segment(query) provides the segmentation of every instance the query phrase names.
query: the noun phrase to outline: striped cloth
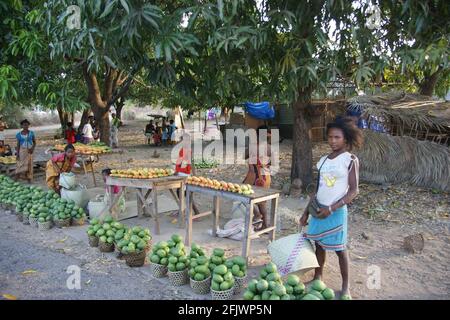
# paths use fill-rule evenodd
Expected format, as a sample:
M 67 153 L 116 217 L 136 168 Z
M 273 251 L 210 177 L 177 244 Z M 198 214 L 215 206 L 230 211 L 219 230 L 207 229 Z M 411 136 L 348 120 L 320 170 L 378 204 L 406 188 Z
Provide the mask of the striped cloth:
M 319 219 L 311 216 L 309 223 L 308 230 L 306 238 L 316 242 L 319 245 L 325 250 L 334 251 L 340 251 L 345 250 L 347 239 L 347 215 L 348 213 L 347 206 L 344 206 L 331 213 L 331 215 L 324 219 Z

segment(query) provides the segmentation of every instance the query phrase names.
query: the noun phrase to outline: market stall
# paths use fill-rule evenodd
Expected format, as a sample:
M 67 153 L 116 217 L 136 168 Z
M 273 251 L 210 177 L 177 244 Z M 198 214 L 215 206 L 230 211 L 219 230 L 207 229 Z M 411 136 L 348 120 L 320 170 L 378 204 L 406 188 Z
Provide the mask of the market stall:
M 154 234 L 160 234 L 160 229 L 158 217 L 158 193 L 165 190 L 169 190 L 172 196 L 175 200 L 179 208 L 179 223 L 182 228 L 185 220 L 184 213 L 185 213 L 184 206 L 185 201 L 183 192 L 180 192 L 180 197 L 178 197 L 176 191 L 177 189 L 184 190 L 184 185 L 185 177 L 173 176 L 158 177 L 156 178 L 135 178 L 117 177 L 111 176 L 107 178 L 106 183 L 109 189 L 110 194 L 114 194 L 109 200 L 109 211 L 113 214 L 112 209 L 115 205 L 126 188 L 134 188 L 137 192 L 137 200 L 138 216 L 150 214 L 154 220 Z M 112 192 L 115 186 L 122 187 L 117 195 Z
M 276 224 L 276 218 L 279 195 L 277 190 L 253 187 L 253 193 L 249 194 L 244 194 L 190 184 L 186 184 L 186 233 L 185 244 L 190 247 L 192 240 L 192 235 L 193 221 L 202 217 L 213 214 L 213 236 L 217 236 L 217 230 L 219 225 L 220 209 L 220 199 L 227 199 L 241 202 L 246 208 L 244 237 L 243 241 L 242 256 L 247 259 L 249 255 L 251 240 L 256 239 L 260 234 L 270 233 L 270 238 L 273 242 L 275 238 Z M 254 205 L 271 200 L 270 213 L 268 223 L 268 227 L 257 232 L 251 233 L 253 217 Z M 192 203 L 193 194 L 196 192 L 213 197 L 214 206 L 213 211 L 206 212 L 193 216 Z

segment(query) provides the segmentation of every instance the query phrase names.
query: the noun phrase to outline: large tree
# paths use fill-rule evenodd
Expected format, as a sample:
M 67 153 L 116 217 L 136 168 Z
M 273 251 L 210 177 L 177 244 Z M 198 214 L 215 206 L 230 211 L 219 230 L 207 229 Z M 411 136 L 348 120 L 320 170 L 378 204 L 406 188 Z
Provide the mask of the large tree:
M 52 37 L 50 45 L 52 49 L 51 57 L 63 56 L 67 60 L 78 66 L 84 77 L 88 93 L 88 99 L 95 118 L 99 125 L 101 138 L 103 142 L 109 143 L 109 118 L 108 113 L 111 106 L 125 96 L 136 75 L 144 68 L 151 70 L 157 82 L 167 82 L 173 80 L 172 64 L 178 51 L 191 50 L 191 44 L 197 40 L 179 28 L 182 16 L 180 11 L 168 11 L 163 1 L 159 6 L 142 0 L 75 1 L 79 9 L 80 24 L 74 28 L 68 28 L 66 24 L 74 19 L 74 13 L 67 10 L 73 1 L 55 0 L 49 0 L 46 7 L 47 21 L 46 26 L 48 34 Z

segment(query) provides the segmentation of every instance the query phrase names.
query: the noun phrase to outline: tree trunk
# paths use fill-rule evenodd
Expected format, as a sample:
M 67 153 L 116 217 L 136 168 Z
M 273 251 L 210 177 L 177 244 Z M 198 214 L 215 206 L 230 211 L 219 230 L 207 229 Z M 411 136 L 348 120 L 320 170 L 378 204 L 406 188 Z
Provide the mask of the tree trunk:
M 311 119 L 307 112 L 307 108 L 311 101 L 311 88 L 306 88 L 304 89 L 299 89 L 297 101 L 293 105 L 294 120 L 293 135 L 292 165 L 291 168 L 291 182 L 295 179 L 300 179 L 302 183 L 302 188 L 305 192 L 307 188 L 312 182 L 312 146 L 310 137 Z
M 87 109 L 83 111 L 82 116 L 80 120 L 80 124 L 78 128 L 78 133 L 81 133 L 84 126 L 87 123 L 89 114 L 91 110 L 89 109 Z
M 67 127 L 67 123 L 69 122 L 69 114 L 63 110 L 61 106 L 57 106 L 57 110 L 60 122 L 61 128 L 61 132 L 64 137 L 64 132 Z
M 122 121 L 122 119 L 121 115 L 125 102 L 125 97 L 120 97 L 117 101 L 115 109 L 116 109 L 116 115 L 119 120 Z
M 100 108 L 96 111 L 98 112 L 94 111 L 94 116 L 100 135 L 100 141 L 106 143 L 104 144 L 110 145 L 110 129 L 109 112 L 104 108 L 100 109 Z
M 419 85 L 419 93 L 422 95 L 428 96 L 432 96 L 434 92 L 434 89 L 439 79 L 442 70 L 443 69 L 439 67 L 437 71 L 430 75 L 425 76 L 425 77 Z

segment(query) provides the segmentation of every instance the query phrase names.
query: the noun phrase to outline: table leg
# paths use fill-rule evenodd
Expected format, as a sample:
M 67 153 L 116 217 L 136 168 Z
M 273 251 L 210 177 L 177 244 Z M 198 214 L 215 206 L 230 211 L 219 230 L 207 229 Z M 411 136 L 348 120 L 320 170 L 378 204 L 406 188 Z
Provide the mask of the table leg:
M 192 192 L 187 192 L 186 199 L 186 230 L 185 243 L 186 247 L 191 245 L 192 237 L 192 229 L 193 225 L 192 214 L 193 210 L 192 203 Z
M 250 236 L 253 225 L 252 227 L 254 205 L 253 201 L 249 201 L 251 202 L 246 206 L 247 208 L 247 212 L 245 220 L 244 239 L 242 254 L 243 258 L 245 258 L 248 263 L 248 258 L 250 250 L 250 245 L 251 241 Z
M 217 231 L 219 226 L 220 208 L 220 199 L 218 196 L 214 196 L 214 201 L 213 199 L 214 204 L 214 208 L 213 213 L 214 217 L 213 220 L 213 224 L 212 235 L 215 237 L 217 237 Z
M 153 216 L 154 222 L 155 224 L 154 229 L 154 233 L 157 235 L 161 234 L 160 233 L 160 229 L 158 217 L 157 195 L 157 190 L 155 186 L 154 187 L 152 190 L 152 194 L 151 192 L 152 198 Z
M 85 175 L 87 175 L 87 170 L 84 156 L 81 156 L 81 157 L 83 168 Z
M 95 188 L 96 187 L 97 187 L 95 175 L 93 164 L 93 161 L 90 162 L 90 163 L 92 175 Z
M 140 196 L 140 189 L 135 190 L 137 191 L 136 195 L 137 199 L 137 211 L 139 219 L 143 214 L 143 202 Z
M 274 227 L 275 228 L 271 231 L 270 232 L 270 238 L 273 242 L 275 239 L 276 228 L 277 218 L 277 214 L 278 200 L 279 200 L 277 196 L 276 198 L 272 199 L 271 202 L 270 222 L 270 225 Z
M 179 226 L 180 228 L 184 228 L 186 226 L 185 209 L 185 195 L 184 184 L 182 183 L 179 190 L 180 190 L 179 202 Z

